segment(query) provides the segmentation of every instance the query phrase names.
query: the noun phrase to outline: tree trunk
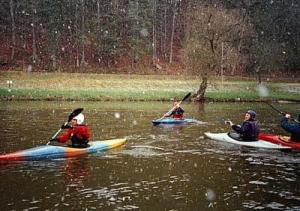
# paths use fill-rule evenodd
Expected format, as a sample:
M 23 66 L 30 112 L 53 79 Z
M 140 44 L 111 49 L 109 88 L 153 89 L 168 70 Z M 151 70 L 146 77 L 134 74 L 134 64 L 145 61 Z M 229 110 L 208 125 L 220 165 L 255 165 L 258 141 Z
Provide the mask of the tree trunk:
M 51 69 L 52 71 L 56 71 L 57 69 L 57 59 L 55 54 L 52 54 L 51 56 L 52 64 Z
M 259 66 L 258 68 L 256 68 L 255 72 L 257 76 L 257 80 L 260 85 L 262 81 L 261 79 L 260 68 Z
M 78 13 L 79 8 L 78 10 L 78 5 L 76 2 L 75 13 L 75 38 L 76 54 L 76 58 L 75 62 L 76 66 L 77 69 L 80 65 L 79 59 L 80 55 L 79 50 L 79 23 L 78 18 L 79 20 Z
M 16 39 L 16 28 L 15 24 L 14 11 L 14 7 L 13 0 L 10 0 L 10 11 L 11 19 L 12 35 L 12 39 L 11 54 L 11 60 L 14 60 L 15 55 Z
M 82 11 L 81 24 L 81 48 L 82 52 L 81 57 L 81 65 L 85 65 L 86 61 L 85 60 L 85 7 L 84 9 L 85 5 L 83 4 L 85 4 L 84 0 L 81 0 Z
M 101 2 L 99 2 L 99 0 L 97 2 L 97 22 L 96 20 L 97 26 L 97 33 L 99 33 L 101 28 L 101 18 L 100 20 L 101 16 Z
M 153 5 L 153 33 L 152 37 L 153 41 L 152 45 L 153 51 L 152 59 L 152 63 L 155 65 L 157 61 L 156 43 L 156 33 L 155 28 L 156 24 L 155 26 L 156 16 L 156 0 L 154 0 Z
M 34 3 L 32 11 L 32 22 L 31 27 L 32 25 L 32 58 L 33 66 L 37 66 L 36 65 L 38 59 L 37 57 L 37 53 L 36 36 L 36 8 L 35 3 Z
M 35 24 L 34 22 L 32 25 L 32 59 L 33 65 L 36 65 L 37 59 L 38 59 L 37 56 L 36 39 Z
M 164 60 L 168 59 L 167 58 L 166 51 L 167 35 L 167 8 L 165 8 L 164 15 L 164 34 L 163 38 L 164 36 L 163 47 L 163 52 Z
M 223 73 L 224 69 L 224 64 L 223 66 L 224 58 L 224 43 L 222 40 L 221 47 L 221 79 L 222 87 L 223 89 L 224 79 L 224 71 Z
M 206 75 L 205 75 L 203 76 L 202 77 L 202 81 L 198 90 L 196 94 L 196 96 L 195 101 L 200 102 L 204 102 L 205 100 L 205 94 L 207 87 L 207 80 L 208 80 Z
M 170 52 L 169 63 L 172 63 L 173 61 L 173 44 L 174 40 L 175 26 L 176 9 L 176 4 L 175 2 L 175 7 L 173 12 L 172 25 L 171 39 L 170 46 Z

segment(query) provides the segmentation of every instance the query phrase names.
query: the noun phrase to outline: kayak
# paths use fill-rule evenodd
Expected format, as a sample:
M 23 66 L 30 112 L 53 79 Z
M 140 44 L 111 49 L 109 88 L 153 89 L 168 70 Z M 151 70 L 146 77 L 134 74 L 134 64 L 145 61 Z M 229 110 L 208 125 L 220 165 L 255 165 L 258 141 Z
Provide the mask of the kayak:
M 89 147 L 83 148 L 75 148 L 68 146 L 64 146 L 46 145 L 32 148 L 11 153 L 0 155 L 0 161 L 16 161 L 39 160 L 46 159 L 63 158 L 74 157 L 94 153 L 105 151 L 125 144 L 126 139 L 110 139 L 112 140 L 96 141 L 89 142 Z
M 292 148 L 288 146 L 284 146 L 276 143 L 271 143 L 271 142 L 259 139 L 256 141 L 243 141 L 238 139 L 236 133 L 215 133 L 205 132 L 207 133 L 203 133 L 209 138 L 218 141 L 235 144 L 244 146 L 260 148 L 273 149 L 290 149 Z
M 197 122 L 197 120 L 190 118 L 179 119 L 169 118 L 162 118 L 164 119 L 160 119 L 154 120 L 152 121 L 153 125 L 170 124 L 188 124 Z
M 261 139 L 267 141 L 271 143 L 278 144 L 280 145 L 289 147 L 296 150 L 300 150 L 300 142 L 297 142 L 291 141 L 289 137 L 285 136 L 275 135 L 263 133 L 259 133 L 259 139 Z

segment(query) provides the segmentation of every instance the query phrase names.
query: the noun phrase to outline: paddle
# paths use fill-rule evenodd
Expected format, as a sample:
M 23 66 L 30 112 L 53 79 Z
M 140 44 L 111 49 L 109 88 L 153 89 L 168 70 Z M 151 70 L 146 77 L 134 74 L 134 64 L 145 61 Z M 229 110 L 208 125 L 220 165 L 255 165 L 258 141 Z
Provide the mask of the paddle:
M 263 102 L 266 103 L 268 105 L 274 110 L 280 114 L 284 116 L 286 115 L 286 113 L 279 110 L 271 104 L 267 102 Z M 299 121 L 293 118 L 290 118 L 291 120 L 297 122 L 295 123 L 299 123 Z
M 74 110 L 69 114 L 68 119 L 68 121 L 64 123 L 64 126 L 67 126 L 68 124 L 72 119 L 83 111 L 83 108 L 78 108 Z M 57 135 L 61 132 L 62 128 L 60 128 L 52 137 L 50 140 L 55 139 Z M 50 141 L 46 144 L 49 145 Z
M 158 120 L 160 120 L 164 118 L 165 118 L 166 115 L 170 115 L 172 112 L 177 106 L 178 105 L 179 105 L 188 98 L 190 97 L 191 93 L 190 91 L 185 97 L 184 95 L 184 98 L 176 105 L 166 113 Z
M 264 85 L 265 84 L 259 83 L 257 88 L 258 90 L 258 92 L 259 96 L 263 98 L 264 97 L 265 97 L 269 96 L 269 92 L 268 88 Z M 286 113 L 281 111 L 275 107 L 271 104 L 263 100 L 264 103 L 268 105 L 274 110 L 280 114 L 284 116 L 286 115 Z M 299 123 L 299 121 L 293 118 L 290 118 L 291 120 L 296 122 Z

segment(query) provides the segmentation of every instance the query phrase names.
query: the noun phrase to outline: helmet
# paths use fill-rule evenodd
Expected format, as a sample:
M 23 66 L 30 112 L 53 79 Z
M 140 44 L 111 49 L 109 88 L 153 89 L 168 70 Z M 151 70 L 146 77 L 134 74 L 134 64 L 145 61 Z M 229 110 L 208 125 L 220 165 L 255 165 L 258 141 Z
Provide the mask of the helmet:
M 84 115 L 81 113 L 79 114 L 73 118 L 73 119 L 77 120 L 77 124 L 82 124 L 84 121 Z
M 251 117 L 252 118 L 254 119 L 256 115 L 256 112 L 252 110 L 249 110 L 245 113 L 248 113 Z

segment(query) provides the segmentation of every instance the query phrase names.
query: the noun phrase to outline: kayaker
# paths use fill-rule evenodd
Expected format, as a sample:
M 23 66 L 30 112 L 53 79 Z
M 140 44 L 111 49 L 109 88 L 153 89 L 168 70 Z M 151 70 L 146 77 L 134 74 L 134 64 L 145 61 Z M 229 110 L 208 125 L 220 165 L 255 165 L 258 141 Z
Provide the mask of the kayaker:
M 166 117 L 170 117 L 176 119 L 183 119 L 183 115 L 184 111 L 180 106 L 179 102 L 176 100 L 175 102 L 174 100 L 173 108 L 174 108 L 170 114 L 168 114 L 168 113 L 164 115 L 164 119 Z
M 81 113 L 80 113 L 71 120 L 71 125 L 62 125 L 61 128 L 63 129 L 67 129 L 67 131 L 63 134 L 57 138 L 49 140 L 52 141 L 57 141 L 61 143 L 65 143 L 66 142 L 70 139 L 72 143 L 72 147 L 81 148 L 83 148 L 88 147 L 88 143 L 90 138 L 90 131 L 87 125 L 83 124 L 84 120 L 84 115 Z
M 286 131 L 290 133 L 291 133 L 290 139 L 294 142 L 300 142 L 300 113 L 298 117 L 298 122 L 295 122 L 294 120 L 293 124 L 290 120 L 291 120 L 291 115 L 289 114 L 285 114 L 281 121 L 281 127 Z
M 256 112 L 252 110 L 248 110 L 245 114 L 245 118 L 242 124 L 242 126 L 233 124 L 231 121 L 225 121 L 225 123 L 229 124 L 235 132 L 237 132 L 244 141 L 253 141 L 257 140 L 258 135 L 260 130 L 259 128 L 258 121 L 255 120 L 256 114 Z

